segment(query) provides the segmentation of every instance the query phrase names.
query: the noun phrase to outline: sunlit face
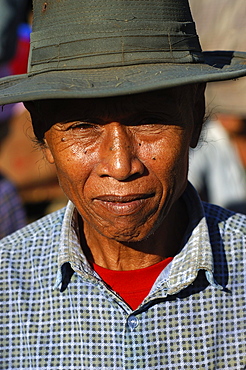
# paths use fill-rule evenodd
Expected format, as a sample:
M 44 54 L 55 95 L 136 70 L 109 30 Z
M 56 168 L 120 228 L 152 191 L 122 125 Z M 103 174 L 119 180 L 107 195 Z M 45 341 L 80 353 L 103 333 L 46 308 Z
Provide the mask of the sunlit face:
M 148 93 L 122 97 L 95 99 L 77 99 L 54 102 L 47 102 L 43 107 L 47 114 L 54 114 L 56 123 L 46 132 L 45 137 L 47 146 L 45 150 L 46 157 L 50 163 L 55 163 L 60 184 L 66 195 L 74 204 L 82 217 L 86 233 L 123 242 L 142 241 L 160 227 L 172 208 L 183 192 L 187 183 L 188 159 L 189 147 L 196 145 L 200 127 L 194 125 L 192 99 L 186 98 L 184 104 L 180 103 L 182 89 L 171 89 L 160 92 Z M 186 86 L 183 96 L 191 94 Z

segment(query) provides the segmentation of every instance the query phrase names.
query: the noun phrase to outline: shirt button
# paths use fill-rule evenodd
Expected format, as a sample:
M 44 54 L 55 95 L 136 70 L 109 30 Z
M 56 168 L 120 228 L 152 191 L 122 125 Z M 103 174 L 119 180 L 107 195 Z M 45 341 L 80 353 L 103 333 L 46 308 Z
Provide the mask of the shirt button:
M 132 315 L 128 318 L 127 323 L 130 328 L 131 329 L 135 329 L 138 325 L 138 319 L 133 315 Z

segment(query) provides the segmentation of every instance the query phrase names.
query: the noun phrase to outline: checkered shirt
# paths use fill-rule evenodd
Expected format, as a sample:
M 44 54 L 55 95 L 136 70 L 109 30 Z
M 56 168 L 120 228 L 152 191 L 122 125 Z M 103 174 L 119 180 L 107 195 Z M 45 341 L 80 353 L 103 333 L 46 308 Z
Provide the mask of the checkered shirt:
M 182 249 L 161 273 L 155 282 L 150 292 L 139 307 L 134 311 L 113 291 L 109 288 L 93 270 L 83 254 L 78 238 L 77 221 L 77 213 L 72 204 L 22 229 L 1 241 L 1 324 L 0 369 L 27 370 L 53 369 L 60 370 L 130 369 L 161 370 L 198 369 L 217 370 L 221 369 L 240 370 L 246 369 L 246 294 L 245 289 L 246 255 L 246 217 L 215 206 L 201 203 L 194 189 L 189 186 L 184 196 L 189 212 L 190 222 Z

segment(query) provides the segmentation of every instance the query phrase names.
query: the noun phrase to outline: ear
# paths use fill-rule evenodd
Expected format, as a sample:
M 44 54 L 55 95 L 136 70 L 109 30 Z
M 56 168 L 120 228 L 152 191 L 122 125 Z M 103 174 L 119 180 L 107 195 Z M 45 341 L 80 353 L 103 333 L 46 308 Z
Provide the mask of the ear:
M 205 98 L 204 91 L 205 93 L 206 84 L 199 84 L 197 88 L 194 105 L 193 112 L 194 121 L 193 126 L 193 132 L 191 141 L 190 146 L 194 149 L 197 145 L 200 135 L 204 121 L 205 111 Z
M 42 150 L 44 155 L 46 159 L 50 164 L 54 164 L 55 162 L 52 152 L 48 144 L 46 139 L 44 139 L 44 145 L 42 146 Z

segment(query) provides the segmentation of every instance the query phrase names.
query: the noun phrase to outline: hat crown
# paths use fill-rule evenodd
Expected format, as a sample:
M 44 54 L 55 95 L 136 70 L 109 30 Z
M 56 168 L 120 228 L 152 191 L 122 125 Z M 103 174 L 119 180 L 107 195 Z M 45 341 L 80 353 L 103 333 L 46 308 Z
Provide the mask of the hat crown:
M 108 67 L 150 63 L 188 63 L 202 60 L 201 49 L 187 0 L 58 0 L 50 0 L 46 2 L 42 0 L 35 0 L 34 5 L 34 13 L 33 32 L 31 36 L 31 57 L 29 61 L 29 72 L 37 73 L 49 70 L 58 70 Z
M 158 21 L 174 21 L 181 22 L 192 21 L 192 18 L 188 2 L 187 0 L 75 0 L 50 0 L 46 2 L 42 0 L 35 0 L 33 5 L 35 21 L 33 30 L 42 28 L 48 24 L 56 27 L 55 20 L 56 19 L 63 24 L 74 22 L 85 22 L 89 24 L 92 22 L 100 22 L 101 19 L 109 22 L 114 21 L 129 21 L 132 19 L 142 19 Z

